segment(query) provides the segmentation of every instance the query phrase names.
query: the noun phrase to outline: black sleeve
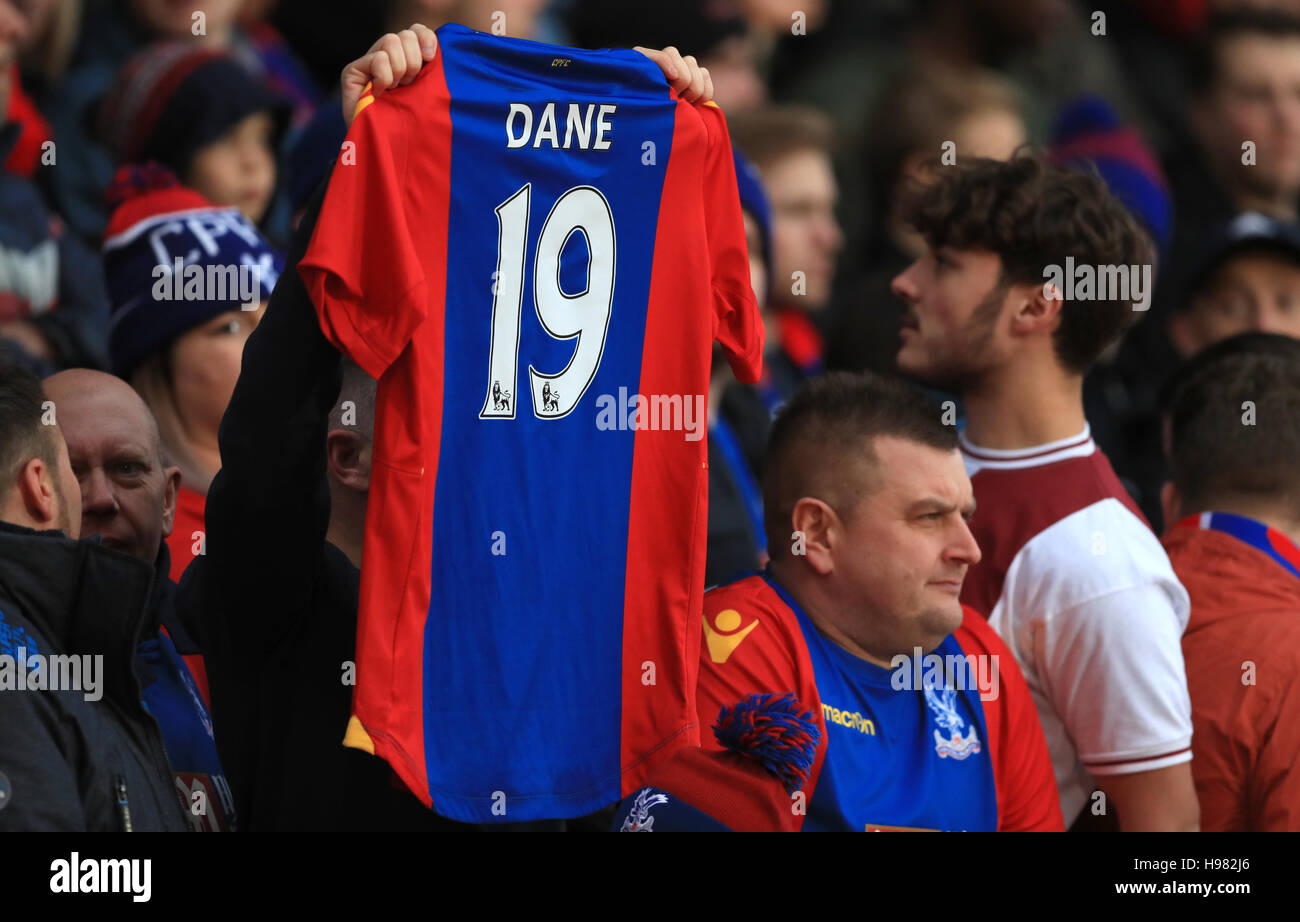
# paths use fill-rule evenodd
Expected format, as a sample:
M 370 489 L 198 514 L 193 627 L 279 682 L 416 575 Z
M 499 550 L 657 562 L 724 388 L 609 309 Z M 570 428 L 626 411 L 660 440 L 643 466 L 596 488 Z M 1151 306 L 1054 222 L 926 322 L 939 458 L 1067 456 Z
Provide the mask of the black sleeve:
M 240 376 L 220 426 L 219 439 L 222 467 L 209 488 L 205 505 L 206 551 L 187 568 L 180 587 L 183 606 L 198 612 L 197 625 L 206 650 L 215 633 L 270 647 L 295 623 L 320 564 L 331 511 L 324 453 L 328 419 L 341 387 L 341 357 L 320 332 L 316 314 L 297 268 L 310 240 L 325 195 L 323 182 L 312 198 L 291 243 L 289 258 L 272 294 L 266 312 L 244 348 Z
M 22 693 L 9 691 L 0 694 L 0 725 L 5 729 L 0 735 L 0 770 L 9 782 L 2 794 L 6 800 L 0 809 L 0 831 L 87 831 L 88 823 L 82 803 L 76 794 L 81 788 L 79 773 L 73 758 L 64 748 L 63 730 L 68 725 L 65 717 L 52 706 L 53 693 L 30 691 Z

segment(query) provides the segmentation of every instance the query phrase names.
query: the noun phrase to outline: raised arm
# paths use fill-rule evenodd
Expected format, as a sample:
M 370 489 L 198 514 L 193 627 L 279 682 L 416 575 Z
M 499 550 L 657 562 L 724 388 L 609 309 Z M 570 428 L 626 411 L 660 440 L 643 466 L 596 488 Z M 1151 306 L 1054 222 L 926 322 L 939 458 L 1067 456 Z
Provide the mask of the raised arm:
M 433 59 L 437 52 L 437 38 L 432 29 L 418 23 L 398 33 L 389 33 L 378 39 L 364 55 L 346 66 L 341 74 L 341 101 L 345 122 L 350 127 L 358 103 L 367 88 L 377 97 L 390 88 L 409 84 L 418 74 L 423 64 Z M 661 68 L 669 84 L 683 100 L 693 103 L 706 103 L 713 99 L 713 85 L 707 68 L 701 67 L 692 55 L 683 56 L 673 45 L 658 51 L 637 46 L 636 50 L 652 60 Z

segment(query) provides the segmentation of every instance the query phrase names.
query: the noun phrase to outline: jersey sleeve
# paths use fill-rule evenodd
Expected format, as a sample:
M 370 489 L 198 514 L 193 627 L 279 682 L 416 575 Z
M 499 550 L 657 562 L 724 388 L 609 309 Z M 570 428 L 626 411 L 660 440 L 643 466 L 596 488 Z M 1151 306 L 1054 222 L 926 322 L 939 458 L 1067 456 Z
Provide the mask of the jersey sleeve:
M 984 702 L 995 781 L 997 787 L 998 831 L 1063 831 L 1064 827 L 1054 772 L 1045 738 L 1030 690 L 1010 651 L 984 619 L 970 607 L 964 607 L 964 620 L 956 635 L 964 652 L 993 657 L 989 674 L 997 676 L 991 700 Z
M 1300 772 L 1295 769 L 1300 763 L 1300 736 L 1295 729 L 1295 717 L 1300 714 L 1300 681 L 1295 668 L 1283 669 L 1273 675 L 1278 681 L 1277 691 L 1255 705 L 1256 715 L 1250 723 L 1257 735 L 1256 755 L 1245 783 L 1245 823 L 1237 826 L 1222 824 L 1202 806 L 1202 829 L 1249 829 L 1253 831 L 1300 831 Z M 1251 764 L 1248 758 L 1229 766 L 1231 741 L 1224 741 L 1221 748 L 1212 755 L 1220 779 L 1226 779 L 1226 786 L 1241 789 L 1241 764 Z M 1200 794 L 1202 778 L 1194 762 L 1194 773 Z M 1200 763 L 1202 747 L 1198 744 L 1196 762 Z M 1211 749 L 1220 742 L 1216 740 L 1204 748 Z M 1214 775 L 1214 768 L 1207 774 Z
M 416 122 L 404 105 L 392 101 L 395 91 L 376 100 L 364 95 L 331 176 L 322 210 L 309 247 L 298 269 L 314 303 L 325 337 L 377 380 L 400 354 L 427 312 L 425 279 L 413 226 L 420 218 L 419 205 L 407 184 L 408 161 L 419 154 L 411 135 Z M 409 93 L 420 84 L 403 88 Z
M 723 346 L 735 376 L 744 383 L 755 383 L 759 380 L 764 342 L 764 327 L 750 281 L 748 253 L 734 165 L 732 148 L 721 109 L 712 103 L 697 107 L 708 131 L 709 143 L 705 169 L 704 192 L 708 245 L 712 277 L 714 337 Z
M 701 645 L 701 665 L 697 690 L 697 708 L 700 719 L 702 747 L 722 754 L 724 750 L 712 731 L 723 708 L 731 706 L 752 694 L 796 694 L 800 707 L 811 713 L 819 733 L 814 763 L 803 789 L 805 807 L 812 798 L 826 751 L 827 734 L 812 666 L 797 625 L 776 607 L 764 603 L 759 596 L 744 595 L 724 590 L 706 595 L 704 609 L 705 643 Z M 791 810 L 782 829 L 796 832 L 802 825 L 804 813 Z
M 1165 588 L 1155 581 L 1115 591 L 1050 615 L 1038 639 L 1037 661 L 1046 696 L 1067 727 L 1081 762 L 1093 776 L 1135 773 L 1171 766 L 1191 760 L 1191 710 L 1181 646 L 1184 623 Z

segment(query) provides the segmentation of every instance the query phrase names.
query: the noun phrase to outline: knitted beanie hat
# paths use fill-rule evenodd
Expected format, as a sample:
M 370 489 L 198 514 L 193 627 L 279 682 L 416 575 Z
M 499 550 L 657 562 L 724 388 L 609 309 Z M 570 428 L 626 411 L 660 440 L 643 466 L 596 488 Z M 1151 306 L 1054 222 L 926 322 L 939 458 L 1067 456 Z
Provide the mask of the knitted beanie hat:
M 149 46 L 127 61 L 98 107 L 99 132 L 121 164 L 155 160 L 179 175 L 186 173 L 195 152 L 217 140 L 249 115 L 265 111 L 272 116 L 274 131 L 272 145 L 277 151 L 291 112 L 291 105 L 271 92 L 242 62 L 226 51 L 205 48 L 186 41 L 166 41 Z
M 1059 115 L 1049 156 L 1052 163 L 1079 166 L 1094 165 L 1111 191 L 1147 228 L 1162 255 L 1168 250 L 1172 234 L 1172 202 L 1165 177 L 1153 152 L 1133 127 L 1124 125 L 1112 107 L 1099 96 L 1084 96 L 1067 106 Z
M 109 354 L 113 373 L 125 377 L 146 357 L 164 348 L 182 334 L 220 314 L 267 300 L 283 267 L 283 259 L 236 208 L 215 206 L 194 190 L 183 187 L 171 172 L 155 164 L 122 167 L 106 195 L 113 212 L 107 227 L 102 250 L 110 304 Z

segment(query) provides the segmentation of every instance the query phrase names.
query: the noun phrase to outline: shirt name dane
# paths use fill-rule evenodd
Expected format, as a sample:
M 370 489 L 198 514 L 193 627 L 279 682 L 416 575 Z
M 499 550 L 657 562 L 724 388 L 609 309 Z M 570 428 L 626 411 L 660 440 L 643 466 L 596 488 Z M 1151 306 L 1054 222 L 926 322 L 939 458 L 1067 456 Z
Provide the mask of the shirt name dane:
M 609 150 L 612 141 L 606 136 L 614 128 L 608 118 L 616 112 L 618 105 L 588 103 L 584 110 L 579 103 L 569 103 L 564 120 L 562 144 L 556 113 L 556 103 L 548 102 L 542 109 L 540 118 L 536 120 L 537 130 L 533 135 L 535 119 L 532 107 L 523 103 L 511 103 L 505 122 L 507 148 L 522 148 L 528 146 L 531 138 L 531 147 L 538 150 L 546 141 L 552 149 L 570 150 L 574 141 L 581 150 Z M 593 115 L 595 133 L 593 141 Z

